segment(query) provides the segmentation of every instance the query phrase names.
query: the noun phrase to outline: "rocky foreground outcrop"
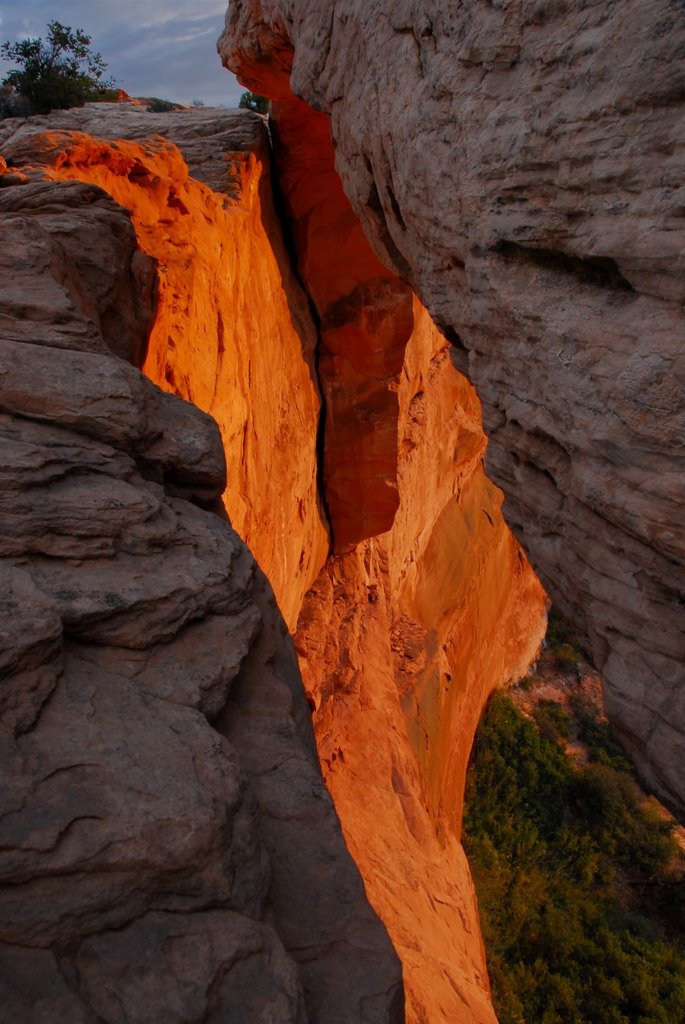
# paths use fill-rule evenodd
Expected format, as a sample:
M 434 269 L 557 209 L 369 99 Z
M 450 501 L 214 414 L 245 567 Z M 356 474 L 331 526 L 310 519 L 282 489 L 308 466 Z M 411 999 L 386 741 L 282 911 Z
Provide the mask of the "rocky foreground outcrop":
M 320 123 L 281 117 L 278 179 L 304 293 L 289 261 L 274 210 L 263 123 L 251 113 L 197 111 L 161 115 L 103 105 L 10 125 L 0 140 L 24 185 L 5 190 L 16 202 L 36 188 L 49 198 L 83 189 L 103 204 L 106 192 L 129 211 L 139 250 L 107 267 L 134 266 L 145 319 L 155 305 L 146 346 L 140 337 L 124 353 L 167 393 L 162 394 L 121 362 L 148 401 L 174 410 L 170 436 L 191 446 L 196 478 L 166 463 L 160 479 L 166 495 L 218 538 L 234 533 L 187 502 L 213 503 L 221 492 L 233 526 L 249 541 L 294 634 L 323 771 L 371 903 L 386 925 L 403 964 L 408 1019 L 494 1022 L 472 885 L 459 837 L 463 776 L 475 727 L 490 690 L 522 674 L 545 628 L 545 596 L 500 514 L 501 495 L 482 473 L 485 444 L 475 392 L 453 366 L 454 352 L 408 287 L 374 256 L 335 174 L 329 148 L 319 146 Z M 261 891 L 264 911 L 254 919 L 272 926 L 303 979 L 307 1020 L 391 1021 L 402 1015 L 396 959 L 340 856 L 330 806 L 304 778 L 293 732 L 307 740 L 301 700 L 291 649 L 273 608 L 243 585 L 245 613 L 259 604 L 264 624 L 258 636 L 204 635 L 205 606 L 193 605 L 187 643 L 163 636 L 164 661 L 153 662 L 146 677 L 168 697 L 198 657 L 208 675 L 207 724 L 236 750 L 260 837 L 271 861 L 272 882 Z M 160 641 L 136 633 L 133 622 L 115 654 L 97 642 L 90 661 L 136 673 Z M 202 415 L 173 395 L 187 397 L 216 418 L 228 465 L 227 483 L 214 449 L 196 439 Z M 109 951 L 123 980 L 131 969 L 139 938 Z M 213 586 L 220 595 L 233 584 L 218 555 Z M 50 394 L 41 383 L 24 415 L 36 416 Z M 219 841 L 202 852 L 203 864 L 226 858 Z M 185 839 L 177 824 L 164 833 L 169 850 Z M 152 554 L 166 566 L 176 547 L 171 540 Z M 324 823 L 313 846 L 301 830 L 316 826 L 317 813 Z M 78 248 L 97 266 L 97 238 Z M 89 922 L 89 942 L 103 929 L 95 910 Z M 332 843 L 329 868 L 323 871 L 317 852 Z M 136 572 L 144 575 L 150 549 L 139 550 Z M 73 578 L 87 578 L 90 564 L 81 556 Z M 86 380 L 72 404 L 89 406 Z M 160 972 L 158 953 L 149 953 L 150 975 Z M 193 932 L 214 935 L 214 917 Z M 322 941 L 302 938 L 305 920 Z M 216 474 L 209 482 L 199 473 L 206 461 Z M 153 871 L 140 882 L 144 892 L 156 884 Z M 211 948 L 223 948 L 220 929 Z
M 139 248 L 154 261 L 155 314 L 144 349 L 136 358 L 144 373 L 158 385 L 198 405 L 218 421 L 227 462 L 229 508 L 233 525 L 261 565 L 269 567 L 270 582 L 289 625 L 294 626 L 303 597 L 327 555 L 329 535 L 320 512 L 310 426 L 317 421 L 320 403 L 314 364 L 316 334 L 306 297 L 298 285 L 284 247 L 273 205 L 266 133 L 260 117 L 197 111 L 154 114 L 126 105 L 96 105 L 8 127 L 5 150 L 17 166 L 36 166 L 40 175 L 59 180 L 79 179 L 99 186 L 131 212 Z
M 370 909 L 317 764 L 311 721 L 290 640 L 268 584 L 220 508 L 227 474 L 219 429 L 205 413 L 156 387 L 130 363 L 142 361 L 155 312 L 155 264 L 138 246 L 129 213 L 93 184 L 50 181 L 27 160 L 57 146 L 32 123 L 3 126 L 2 150 L 19 167 L 0 178 L 3 239 L 0 290 L 0 431 L 3 455 L 0 506 L 0 740 L 3 770 L 0 797 L 0 1019 L 4 1022 L 113 1022 L 264 1021 L 398 1022 L 404 1018 L 399 964 L 382 925 Z
M 412 285 L 453 346 L 456 358 L 478 390 L 489 440 L 487 468 L 506 493 L 506 515 L 556 602 L 585 631 L 604 680 L 607 711 L 648 782 L 683 816 L 684 810 L 685 717 L 683 599 L 683 505 L 685 412 L 683 299 L 685 226 L 681 173 L 685 162 L 685 21 L 678 0 L 597 4 L 592 0 L 546 2 L 404 3 L 399 0 L 233 0 L 219 46 L 224 62 L 249 86 L 287 108 L 295 95 L 329 118 L 337 168 L 347 195 L 381 261 Z

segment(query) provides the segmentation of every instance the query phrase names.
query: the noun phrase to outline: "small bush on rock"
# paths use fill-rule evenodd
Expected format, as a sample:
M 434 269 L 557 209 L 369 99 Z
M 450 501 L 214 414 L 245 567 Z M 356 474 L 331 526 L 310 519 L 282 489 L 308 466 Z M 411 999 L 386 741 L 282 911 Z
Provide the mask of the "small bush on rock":
M 239 108 L 248 109 L 261 114 L 268 114 L 270 102 L 267 98 L 245 90 L 241 96 L 239 103 Z
M 160 113 L 172 111 L 175 109 L 175 105 L 170 101 L 158 98 L 153 98 L 145 109 L 149 112 Z
M 91 38 L 79 29 L 73 30 L 57 21 L 51 21 L 48 25 L 47 38 L 45 42 L 40 38 L 28 38 L 15 42 L 5 41 L 0 48 L 3 58 L 20 65 L 5 76 L 2 84 L 28 103 L 30 109 L 22 112 L 45 114 L 52 110 L 81 106 L 87 102 L 111 98 L 114 82 L 103 77 L 107 66 L 99 53 L 93 53 L 90 48 Z M 11 112 L 3 116 L 18 116 Z

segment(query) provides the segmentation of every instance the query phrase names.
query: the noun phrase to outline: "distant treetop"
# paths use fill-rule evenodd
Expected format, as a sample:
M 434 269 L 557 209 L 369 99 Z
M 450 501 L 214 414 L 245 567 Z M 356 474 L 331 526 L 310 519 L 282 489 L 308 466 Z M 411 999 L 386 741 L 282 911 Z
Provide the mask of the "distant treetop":
M 27 38 L 14 43 L 6 40 L 0 48 L 3 57 L 21 66 L 6 75 L 2 83 L 6 89 L 12 90 L 30 104 L 30 113 L 47 113 L 51 110 L 80 106 L 89 101 L 108 99 L 114 87 L 113 81 L 104 79 L 106 65 L 100 54 L 90 51 L 91 38 L 80 29 L 73 30 L 57 21 L 48 23 L 46 42 L 39 38 Z

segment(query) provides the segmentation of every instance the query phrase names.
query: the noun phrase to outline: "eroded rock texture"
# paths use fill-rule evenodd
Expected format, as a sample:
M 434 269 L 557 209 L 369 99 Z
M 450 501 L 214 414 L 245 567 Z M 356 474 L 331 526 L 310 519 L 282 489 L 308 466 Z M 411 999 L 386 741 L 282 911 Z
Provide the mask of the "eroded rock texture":
M 454 346 L 483 403 L 490 473 L 506 492 L 505 512 L 558 605 L 585 630 L 604 680 L 608 712 L 649 782 L 681 815 L 685 813 L 682 766 L 685 760 L 683 588 L 684 372 L 682 166 L 684 161 L 685 25 L 679 0 L 615 4 L 573 0 L 545 3 L 405 3 L 399 0 L 234 0 L 219 47 L 225 63 L 254 89 L 287 105 L 293 93 L 329 117 L 341 182 L 379 257 L 413 286 Z
M 304 602 L 295 638 L 304 680 L 312 703 L 319 755 L 350 847 L 362 871 L 371 900 L 388 927 L 403 964 L 409 1021 L 493 1021 L 473 890 L 459 835 L 464 775 L 475 727 L 491 689 L 520 676 L 535 652 L 544 626 L 544 593 L 500 515 L 501 494 L 483 475 L 485 443 L 476 393 L 453 365 L 453 351 L 406 284 L 383 268 L 372 253 L 335 173 L 325 120 L 297 100 L 277 103 L 272 119 L 279 183 L 290 222 L 301 275 L 319 315 L 321 337 L 317 361 L 325 403 L 323 484 L 335 550 Z
M 491 689 L 520 675 L 533 655 L 544 627 L 545 595 L 500 515 L 501 494 L 483 475 L 484 438 L 476 393 L 453 366 L 455 353 L 407 286 L 374 256 L 335 174 L 326 121 L 292 100 L 278 110 L 279 186 L 301 278 L 317 315 L 318 335 L 285 254 L 271 206 L 260 118 L 199 112 L 160 116 L 119 108 L 88 108 L 16 126 L 5 147 L 28 177 L 52 178 L 52 189 L 64 189 L 69 178 L 100 186 L 129 209 L 140 248 L 156 263 L 156 315 L 141 363 L 146 373 L 165 388 L 192 399 L 216 417 L 227 455 L 229 479 L 222 496 L 232 521 L 249 539 L 293 627 L 326 779 L 373 906 L 382 918 L 403 961 L 410 1020 L 493 1021 L 475 901 L 459 833 L 464 771 L 476 723 Z M 309 913 L 313 932 L 328 936 L 325 961 L 332 988 L 325 1014 L 345 984 L 355 1008 L 345 1020 L 376 1020 L 400 1011 L 393 967 L 373 938 L 374 920 L 351 916 L 348 930 L 336 932 L 345 904 L 338 861 L 331 859 L 326 896 L 292 884 L 311 856 L 296 829 L 281 872 L 275 872 L 268 899 L 279 913 L 278 937 L 316 972 L 323 949 L 299 937 L 299 918 Z M 260 803 L 262 831 L 274 847 L 300 812 L 301 784 L 286 741 L 278 741 L 284 694 L 262 664 L 254 688 L 244 681 L 253 654 L 247 653 L 230 691 L 208 686 L 221 732 L 234 746 Z M 369 947 L 369 978 L 352 983 L 346 955 L 336 955 L 347 944 Z M 165 689 L 183 675 L 183 656 L 166 662 L 154 685 Z M 208 641 L 210 664 L 223 645 L 219 638 Z M 165 943 L 163 925 L 155 919 L 152 933 Z M 324 501 L 317 502 L 317 461 Z M 266 737 L 254 709 L 267 716 Z M 145 137 L 162 128 L 166 142 Z M 319 381 L 326 411 L 319 418 Z M 195 415 L 178 401 L 177 415 Z M 167 488 L 181 485 L 167 470 Z M 337 552 L 327 559 L 329 534 Z
M 60 152 L 61 139 L 34 139 L 36 123 L 3 126 L 1 147 L 23 170 L 0 178 L 3 243 L 0 288 L 0 416 L 2 492 L 0 500 L 0 742 L 3 769 L 0 796 L 0 1019 L 4 1022 L 121 1022 L 256 1021 L 390 1024 L 404 1018 L 399 965 L 382 925 L 370 909 L 317 764 L 312 729 L 291 643 L 266 580 L 220 508 L 227 477 L 220 433 L 213 419 L 176 396 L 162 392 L 126 360 L 141 362 L 153 316 L 155 265 L 138 247 L 130 215 L 98 186 L 77 181 L 51 181 L 20 158 L 35 160 L 36 146 Z M 123 145 L 116 158 L 168 198 L 164 179 L 152 182 Z
M 313 449 L 320 401 L 313 362 L 316 334 L 308 306 L 285 252 L 272 201 L 268 154 L 263 121 L 257 115 L 200 111 L 153 114 L 128 106 L 98 106 L 32 119 L 8 131 L 4 149 L 17 165 L 35 164 L 51 179 L 80 180 L 100 186 L 130 211 L 140 249 L 156 266 L 156 313 L 141 363 L 144 373 L 161 387 L 191 401 L 217 419 L 226 456 L 228 480 L 223 497 L 233 525 L 261 565 L 269 568 L 269 578 L 287 623 L 294 628 L 303 597 L 324 562 L 329 540 L 319 505 Z
M 353 551 L 330 558 L 304 603 L 295 639 L 304 681 L 312 702 L 319 755 L 351 850 L 362 871 L 370 899 L 387 926 L 403 964 L 409 1021 L 455 1020 L 493 1022 L 474 894 L 459 834 L 464 776 L 474 730 L 490 691 L 524 673 L 544 630 L 544 594 L 500 516 L 501 493 L 482 474 L 483 437 L 477 400 L 468 384 L 451 366 L 449 348 L 416 299 L 412 335 L 407 346 L 398 398 L 399 508 L 391 531 L 358 544 Z

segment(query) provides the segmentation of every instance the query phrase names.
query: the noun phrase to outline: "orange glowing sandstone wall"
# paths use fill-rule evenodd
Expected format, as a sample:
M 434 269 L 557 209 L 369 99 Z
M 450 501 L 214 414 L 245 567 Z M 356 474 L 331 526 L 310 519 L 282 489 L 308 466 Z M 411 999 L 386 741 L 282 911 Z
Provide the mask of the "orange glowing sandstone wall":
M 320 318 L 319 354 L 307 305 L 284 256 L 261 154 L 250 153 L 239 162 L 238 200 L 193 181 L 175 147 L 158 143 L 97 143 L 84 137 L 61 140 L 51 175 L 96 182 L 131 210 L 142 249 L 158 260 L 159 307 L 144 369 L 156 381 L 214 414 L 224 436 L 229 472 L 226 507 L 272 583 L 291 628 L 299 617 L 295 642 L 314 715 L 320 758 L 351 850 L 362 871 L 370 899 L 386 924 L 404 965 L 409 1022 L 494 1024 L 474 894 L 459 834 L 464 775 L 474 729 L 489 691 L 522 673 L 542 636 L 545 596 L 500 514 L 500 494 L 482 473 L 484 442 L 476 394 L 450 363 L 450 347 L 407 287 L 379 263 L 367 244 L 335 174 L 326 122 L 298 104 L 279 109 L 280 176 L 301 274 Z M 318 381 L 325 400 L 322 486 L 336 550 L 331 556 L 316 493 Z
M 484 476 L 480 462 L 484 443 L 473 389 L 451 367 L 448 347 L 417 301 L 414 307 L 415 327 L 407 348 L 399 389 L 399 509 L 390 533 L 361 542 L 352 552 L 331 557 L 305 600 L 296 638 L 303 678 L 312 702 L 320 757 L 352 853 L 361 867 L 370 900 L 386 924 L 403 963 L 410 1022 L 493 1022 L 472 884 L 458 833 L 465 769 L 475 727 L 490 689 L 522 672 L 540 638 L 544 595 L 500 516 L 500 494 Z
M 493 1021 L 473 890 L 459 835 L 465 772 L 474 732 L 489 692 L 523 673 L 543 635 L 545 594 L 500 515 L 501 494 L 485 477 L 482 465 L 485 443 L 476 393 L 451 364 L 450 347 L 407 286 L 385 268 L 370 249 L 336 175 L 327 119 L 293 98 L 281 98 L 274 109 L 278 177 L 291 223 L 300 272 L 322 322 L 318 373 L 326 405 L 323 481 L 335 550 L 305 600 L 296 638 L 303 678 L 312 702 L 320 757 L 352 853 L 362 869 L 370 899 L 385 922 L 403 963 L 409 1022 Z
M 214 416 L 220 426 L 227 458 L 228 484 L 224 499 L 231 521 L 268 574 L 286 621 L 293 627 L 305 593 L 325 559 L 329 543 L 317 496 L 315 441 L 320 401 L 313 364 L 316 337 L 307 302 L 286 259 L 273 207 L 267 166 L 259 153 L 232 154 L 230 194 L 218 193 L 191 177 L 177 146 L 159 140 L 100 142 L 80 133 L 65 133 L 52 139 L 57 149 L 49 174 L 54 178 L 82 180 L 98 184 L 131 212 L 141 249 L 157 261 L 158 307 L 143 371 L 162 388 L 180 395 Z

